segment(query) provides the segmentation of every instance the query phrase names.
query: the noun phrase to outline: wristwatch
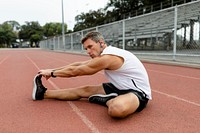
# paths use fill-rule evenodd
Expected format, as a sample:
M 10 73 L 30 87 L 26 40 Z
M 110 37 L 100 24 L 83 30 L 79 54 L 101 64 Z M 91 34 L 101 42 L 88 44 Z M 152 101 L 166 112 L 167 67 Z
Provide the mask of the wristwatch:
M 51 77 L 55 78 L 56 77 L 53 73 L 55 72 L 53 70 L 51 73 Z

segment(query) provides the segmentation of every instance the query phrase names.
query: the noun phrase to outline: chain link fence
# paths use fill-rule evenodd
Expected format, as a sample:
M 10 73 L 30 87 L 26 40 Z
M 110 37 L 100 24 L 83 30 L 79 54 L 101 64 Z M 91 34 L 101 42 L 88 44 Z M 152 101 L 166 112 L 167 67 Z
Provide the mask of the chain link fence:
M 102 33 L 104 37 L 107 44 L 124 49 L 128 50 L 132 52 L 140 58 L 152 60 L 158 60 L 182 62 L 200 64 L 200 6 L 200 1 L 194 1 L 192 2 L 167 8 L 138 16 L 132 17 L 111 23 L 80 31 L 68 34 L 65 35 L 65 44 L 63 44 L 62 37 L 63 36 L 59 36 L 47 39 L 40 42 L 40 46 L 42 49 L 46 49 L 63 51 L 84 52 L 82 45 L 80 41 L 83 36 L 87 33 L 91 31 L 98 31 Z

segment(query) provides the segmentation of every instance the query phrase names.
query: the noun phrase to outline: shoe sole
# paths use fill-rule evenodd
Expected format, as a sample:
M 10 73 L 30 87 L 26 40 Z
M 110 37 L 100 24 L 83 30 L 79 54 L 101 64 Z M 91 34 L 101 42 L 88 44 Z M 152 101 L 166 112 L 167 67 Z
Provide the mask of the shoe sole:
M 89 99 L 92 97 L 96 96 L 105 97 L 114 96 L 118 96 L 118 94 L 116 93 L 111 93 L 106 95 L 100 94 L 96 94 L 89 97 Z
M 35 80 L 38 75 L 36 75 L 33 80 L 33 89 L 32 96 L 32 100 L 36 100 L 35 95 L 36 95 L 37 87 Z

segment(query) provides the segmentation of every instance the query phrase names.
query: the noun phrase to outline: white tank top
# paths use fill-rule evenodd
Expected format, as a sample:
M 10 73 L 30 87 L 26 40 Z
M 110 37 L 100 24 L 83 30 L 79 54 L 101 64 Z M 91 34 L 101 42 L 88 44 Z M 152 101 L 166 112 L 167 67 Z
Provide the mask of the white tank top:
M 115 70 L 106 70 L 104 71 L 106 76 L 111 83 L 120 90 L 124 90 L 133 89 L 138 91 L 143 92 L 146 94 L 148 99 L 152 99 L 151 92 L 151 90 L 148 75 L 145 68 L 138 58 L 135 55 L 128 51 L 114 47 L 110 46 L 107 46 L 103 51 L 101 55 L 109 54 L 111 55 L 115 55 L 123 58 L 124 59 L 124 63 L 123 64 L 119 69 Z

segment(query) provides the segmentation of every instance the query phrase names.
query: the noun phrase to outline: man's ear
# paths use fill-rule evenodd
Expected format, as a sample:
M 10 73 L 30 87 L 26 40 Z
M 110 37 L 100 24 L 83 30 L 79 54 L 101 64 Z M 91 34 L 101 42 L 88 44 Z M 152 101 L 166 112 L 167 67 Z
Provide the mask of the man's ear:
M 100 38 L 99 43 L 104 44 L 104 40 L 102 38 L 101 40 Z

